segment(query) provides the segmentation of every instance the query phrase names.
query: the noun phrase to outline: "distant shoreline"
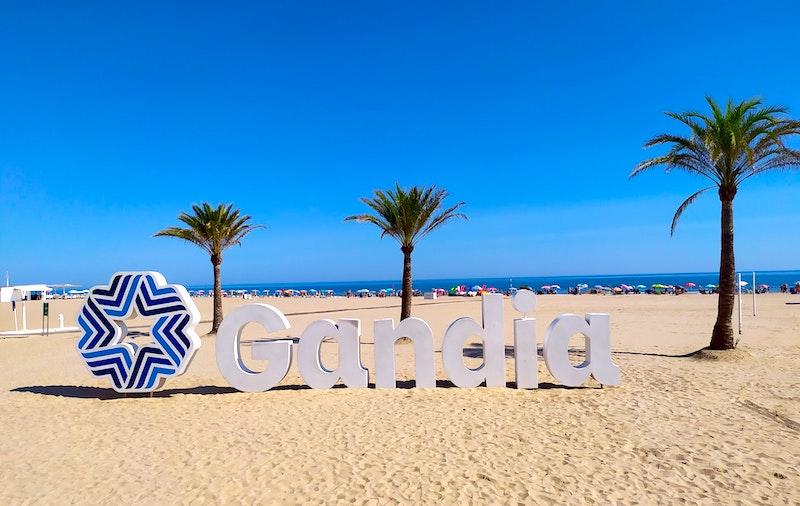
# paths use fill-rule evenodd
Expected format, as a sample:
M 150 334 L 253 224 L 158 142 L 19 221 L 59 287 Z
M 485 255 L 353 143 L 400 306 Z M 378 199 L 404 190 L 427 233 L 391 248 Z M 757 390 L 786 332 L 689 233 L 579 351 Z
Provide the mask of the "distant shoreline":
M 424 290 L 435 288 L 447 289 L 460 285 L 496 287 L 502 290 L 512 287 L 526 286 L 537 288 L 546 285 L 560 285 L 559 293 L 565 293 L 569 287 L 584 283 L 591 287 L 598 285 L 614 287 L 622 284 L 651 286 L 656 283 L 679 285 L 693 283 L 700 287 L 710 284 L 717 284 L 718 272 L 704 273 L 666 273 L 552 276 L 487 277 L 415 279 L 413 285 L 415 289 Z M 333 290 L 337 293 L 349 290 L 356 291 L 362 289 L 376 290 L 400 288 L 400 280 L 364 280 L 340 281 L 226 283 L 223 279 L 223 290 L 273 290 L 277 289 L 320 290 Z M 784 270 L 782 271 L 756 271 L 756 285 L 767 284 L 775 292 L 782 283 L 791 285 L 800 280 L 800 270 Z M 212 288 L 211 283 L 186 285 L 188 290 L 208 290 Z M 749 285 L 752 281 L 752 271 L 742 271 L 742 279 Z

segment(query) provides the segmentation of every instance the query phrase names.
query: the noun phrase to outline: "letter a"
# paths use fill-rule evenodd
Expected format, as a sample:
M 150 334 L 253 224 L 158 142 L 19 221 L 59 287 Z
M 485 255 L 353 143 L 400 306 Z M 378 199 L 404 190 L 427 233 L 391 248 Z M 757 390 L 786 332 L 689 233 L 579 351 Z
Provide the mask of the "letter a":
M 364 388 L 368 386 L 368 370 L 361 364 L 360 349 L 360 319 L 342 319 L 335 323 L 329 319 L 322 319 L 311 323 L 303 332 L 300 339 L 298 357 L 298 363 L 301 374 L 308 385 L 316 389 L 324 389 L 331 388 L 340 378 L 346 386 L 353 388 Z M 339 345 L 339 364 L 336 370 L 329 370 L 323 366 L 320 355 L 321 344 L 325 338 L 333 338 Z
M 543 354 L 547 368 L 557 381 L 567 386 L 580 386 L 591 374 L 599 383 L 607 385 L 619 385 L 619 367 L 611 361 L 609 315 L 600 313 L 588 313 L 585 319 L 573 314 L 563 314 L 557 317 L 550 325 L 545 336 Z M 568 354 L 569 340 L 574 334 L 584 334 L 586 343 L 585 360 L 581 365 L 574 366 L 570 363 Z

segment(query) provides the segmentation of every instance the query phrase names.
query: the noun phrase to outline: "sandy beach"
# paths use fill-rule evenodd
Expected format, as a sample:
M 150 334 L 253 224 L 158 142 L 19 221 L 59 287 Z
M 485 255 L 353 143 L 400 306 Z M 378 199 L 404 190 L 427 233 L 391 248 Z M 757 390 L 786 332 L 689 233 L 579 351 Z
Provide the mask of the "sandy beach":
M 232 390 L 216 370 L 213 337 L 203 337 L 203 345 L 189 370 L 152 396 L 121 396 L 86 371 L 75 349 L 76 334 L 0 339 L 0 477 L 1 503 L 231 503 L 235 502 L 288 503 L 348 502 L 353 503 L 575 502 L 584 503 L 739 503 L 782 504 L 800 502 L 800 340 L 800 306 L 785 305 L 792 295 L 759 295 L 757 318 L 751 317 L 749 297 L 745 306 L 745 331 L 738 350 L 723 360 L 689 355 L 707 344 L 715 313 L 716 296 L 539 296 L 536 314 L 539 345 L 547 325 L 559 313 L 607 312 L 611 314 L 613 357 L 623 373 L 620 388 L 601 388 L 592 381 L 582 389 L 557 386 L 539 357 L 539 390 L 504 388 L 449 389 L 437 352 L 437 375 L 443 388 L 413 390 L 413 347 L 398 344 L 398 373 L 404 387 L 394 390 L 336 388 L 325 391 L 307 389 L 294 362 L 284 383 L 270 392 L 247 394 Z M 263 299 L 254 300 L 273 304 L 287 314 L 293 331 L 266 336 L 259 328 L 246 328 L 244 339 L 295 336 L 317 318 L 362 318 L 362 355 L 373 383 L 372 319 L 398 317 L 400 298 Z M 445 298 L 434 301 L 416 299 L 413 313 L 431 323 L 439 350 L 444 329 L 457 316 L 481 317 L 479 298 Z M 71 323 L 82 300 L 52 301 L 52 326 L 59 312 Z M 210 327 L 211 298 L 196 299 L 205 321 L 197 329 L 202 337 Z M 519 316 L 505 299 L 506 342 L 510 346 L 512 319 Z M 480 363 L 480 342 L 465 351 L 468 363 Z M 324 363 L 336 364 L 336 347 L 324 344 Z M 0 328 L 13 328 L 10 309 L 2 308 Z M 28 303 L 31 324 L 41 315 L 40 302 Z M 145 320 L 130 322 L 131 332 L 148 332 Z M 506 381 L 514 381 L 512 356 L 506 360 Z M 225 311 L 250 301 L 225 299 Z M 138 334 L 135 341 L 147 342 L 150 336 Z

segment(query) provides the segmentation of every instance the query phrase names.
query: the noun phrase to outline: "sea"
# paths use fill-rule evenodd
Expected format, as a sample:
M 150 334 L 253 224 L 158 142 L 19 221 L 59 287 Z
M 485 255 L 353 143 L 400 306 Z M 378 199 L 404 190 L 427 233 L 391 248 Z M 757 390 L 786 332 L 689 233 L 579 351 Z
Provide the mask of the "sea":
M 624 284 L 632 286 L 643 285 L 650 288 L 653 284 L 676 285 L 685 285 L 692 282 L 697 286 L 688 291 L 696 290 L 707 285 L 718 285 L 718 273 L 707 272 L 705 273 L 669 273 L 557 276 L 483 277 L 431 279 L 413 279 L 413 288 L 423 291 L 439 288 L 447 290 L 453 287 L 464 285 L 469 288 L 474 286 L 491 287 L 504 291 L 511 287 L 519 288 L 523 286 L 538 289 L 546 285 L 558 285 L 557 293 L 566 293 L 570 287 L 585 284 L 590 287 L 601 286 L 612 288 Z M 223 283 L 223 290 L 271 290 L 284 289 L 307 290 L 315 289 L 321 291 L 332 290 L 338 295 L 365 289 L 376 292 L 382 289 L 400 290 L 402 282 L 398 279 L 392 280 L 372 280 L 303 282 Z M 777 291 L 780 285 L 785 283 L 792 287 L 800 281 L 800 270 L 788 270 L 784 271 L 755 271 L 756 286 L 768 285 L 771 291 Z M 753 284 L 753 271 L 740 272 L 747 289 Z M 212 289 L 211 285 L 191 285 L 186 288 L 193 291 Z

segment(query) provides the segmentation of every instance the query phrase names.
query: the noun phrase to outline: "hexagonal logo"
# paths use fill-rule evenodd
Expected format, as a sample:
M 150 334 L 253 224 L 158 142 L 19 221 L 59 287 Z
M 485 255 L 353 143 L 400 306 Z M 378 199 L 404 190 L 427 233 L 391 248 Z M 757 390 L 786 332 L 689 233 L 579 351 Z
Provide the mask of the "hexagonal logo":
M 161 387 L 167 378 L 177 376 L 185 372 L 201 343 L 194 329 L 200 319 L 199 311 L 183 286 L 167 284 L 164 276 L 157 272 L 119 272 L 112 276 L 109 285 L 92 287 L 77 319 L 78 324 L 84 331 L 77 344 L 77 348 L 90 372 L 96 376 L 108 376 L 117 392 L 149 392 Z M 149 329 L 153 342 L 142 346 L 124 341 L 129 331 L 124 321 L 138 316 L 154 321 Z

